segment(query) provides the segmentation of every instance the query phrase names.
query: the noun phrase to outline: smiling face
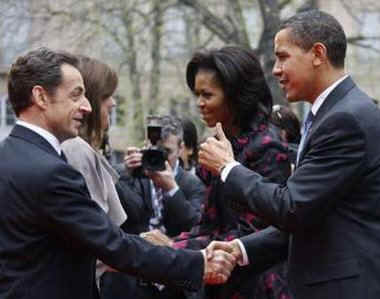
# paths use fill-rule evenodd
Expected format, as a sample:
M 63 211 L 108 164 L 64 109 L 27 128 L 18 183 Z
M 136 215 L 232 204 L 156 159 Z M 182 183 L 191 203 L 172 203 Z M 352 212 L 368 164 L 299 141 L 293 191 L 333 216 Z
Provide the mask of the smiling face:
M 85 95 L 85 90 L 82 77 L 79 71 L 74 67 L 64 63 L 61 67 L 62 77 L 62 82 L 56 89 L 53 95 L 44 95 L 47 97 L 46 106 L 44 112 L 44 116 L 46 129 L 56 136 L 59 141 L 62 142 L 67 139 L 78 136 L 80 127 L 83 123 L 85 115 L 91 112 L 91 107 Z
M 314 54 L 312 49 L 307 51 L 299 47 L 291 38 L 291 29 L 287 28 L 278 32 L 275 37 L 275 51 L 276 61 L 273 70 L 273 75 L 276 76 L 279 81 L 281 87 L 285 93 L 286 97 L 289 102 L 294 102 L 304 100 L 311 102 L 316 98 L 316 93 L 313 88 L 316 86 L 317 78 L 315 70 L 313 66 Z
M 208 127 L 214 127 L 217 122 L 221 122 L 223 127 L 225 128 L 231 127 L 232 123 L 232 113 L 228 106 L 227 100 L 224 94 L 224 92 L 220 85 L 216 80 L 214 72 L 210 71 L 203 70 L 199 70 L 195 76 L 194 93 L 197 98 L 197 103 L 201 116 L 202 120 L 206 123 Z

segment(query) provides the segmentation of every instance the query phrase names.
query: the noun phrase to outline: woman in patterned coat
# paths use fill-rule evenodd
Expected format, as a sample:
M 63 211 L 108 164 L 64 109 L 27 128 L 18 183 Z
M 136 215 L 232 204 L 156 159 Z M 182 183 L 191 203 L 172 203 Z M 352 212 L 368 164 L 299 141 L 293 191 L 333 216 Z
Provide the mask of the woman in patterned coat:
M 256 171 L 276 183 L 285 182 L 290 173 L 290 163 L 288 158 L 286 145 L 281 141 L 278 130 L 269 122 L 272 106 L 272 98 L 259 62 L 254 53 L 250 50 L 238 47 L 224 47 L 224 48 L 199 52 L 195 53 L 187 66 L 187 84 L 196 97 L 199 110 L 203 121 L 209 127 L 213 127 L 220 121 L 227 137 L 232 143 L 235 159 L 245 166 Z M 248 211 L 237 213 L 226 205 L 223 193 L 224 186 L 219 177 L 214 176 L 203 168 L 199 168 L 197 172 L 208 188 L 207 196 L 204 206 L 204 212 L 201 222 L 189 232 L 183 233 L 177 237 L 173 246 L 180 248 L 202 249 L 206 247 L 212 240 L 232 240 L 261 230 L 268 226 L 265 222 L 254 214 Z M 289 298 L 287 287 L 283 277 L 283 266 L 271 267 L 280 261 L 274 259 L 269 265 L 266 261 L 261 267 L 249 271 L 237 266 L 226 285 L 212 287 L 207 286 L 204 294 L 197 297 L 212 298 L 271 298 L 282 299 Z M 278 256 L 286 257 L 286 250 Z

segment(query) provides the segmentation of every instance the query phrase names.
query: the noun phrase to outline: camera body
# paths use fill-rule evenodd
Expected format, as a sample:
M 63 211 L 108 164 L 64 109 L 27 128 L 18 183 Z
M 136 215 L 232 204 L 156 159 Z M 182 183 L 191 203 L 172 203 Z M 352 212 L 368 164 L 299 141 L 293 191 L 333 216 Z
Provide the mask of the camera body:
M 142 167 L 144 170 L 155 171 L 161 171 L 166 169 L 165 164 L 168 157 L 166 150 L 161 146 L 161 137 L 163 125 L 162 126 L 161 116 L 151 115 L 147 117 L 147 137 L 151 143 L 150 147 L 142 151 Z

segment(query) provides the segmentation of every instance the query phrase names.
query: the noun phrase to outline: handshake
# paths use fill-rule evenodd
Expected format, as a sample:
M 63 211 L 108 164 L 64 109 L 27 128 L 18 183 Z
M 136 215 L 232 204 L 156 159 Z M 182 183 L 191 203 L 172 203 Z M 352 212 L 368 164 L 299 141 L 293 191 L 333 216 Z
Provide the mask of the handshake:
M 243 259 L 241 250 L 237 240 L 227 242 L 217 241 L 213 241 L 204 249 L 200 251 L 203 253 L 205 263 L 203 279 L 206 284 L 221 284 L 226 282 L 237 263 Z M 141 237 L 155 245 L 173 247 L 174 242 L 160 231 L 158 230 L 151 231 L 140 234 Z

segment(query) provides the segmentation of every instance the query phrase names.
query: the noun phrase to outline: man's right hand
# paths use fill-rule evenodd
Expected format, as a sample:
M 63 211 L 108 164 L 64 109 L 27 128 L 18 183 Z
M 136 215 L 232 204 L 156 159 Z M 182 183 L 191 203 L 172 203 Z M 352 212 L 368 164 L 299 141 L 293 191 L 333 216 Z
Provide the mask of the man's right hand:
M 230 241 L 213 241 L 209 244 L 205 250 L 206 250 L 206 254 L 208 259 L 211 259 L 217 250 L 222 250 L 231 254 L 234 256 L 237 262 L 241 262 L 243 259 L 243 255 L 241 251 L 240 247 L 237 241 L 237 239 Z
M 211 258 L 208 258 L 206 253 L 203 249 L 202 252 L 205 262 L 204 275 L 203 279 L 206 284 L 220 284 L 225 283 L 228 279 L 230 275 L 236 264 L 236 258 L 232 254 L 227 252 L 223 250 L 217 250 L 213 251 L 213 254 Z
M 130 172 L 139 167 L 142 165 L 142 153 L 140 149 L 136 147 L 128 147 L 127 149 L 127 153 L 124 158 L 124 162 L 126 169 Z

